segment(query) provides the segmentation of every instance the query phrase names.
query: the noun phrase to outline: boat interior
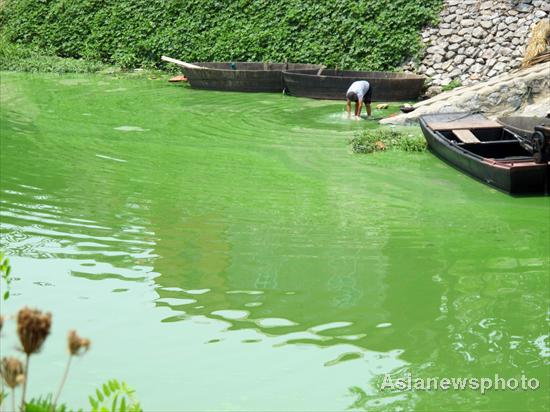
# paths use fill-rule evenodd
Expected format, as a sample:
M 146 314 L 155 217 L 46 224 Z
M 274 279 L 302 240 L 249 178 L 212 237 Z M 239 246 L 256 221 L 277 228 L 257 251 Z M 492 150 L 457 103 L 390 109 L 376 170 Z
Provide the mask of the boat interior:
M 489 158 L 501 160 L 526 160 L 532 158 L 532 154 L 522 146 L 520 137 L 501 126 L 495 127 L 465 128 L 458 125 L 454 126 L 450 125 L 450 127 L 457 127 L 446 130 L 437 130 L 436 132 L 454 144 L 472 153 L 485 158 Z
M 293 70 L 300 72 L 303 70 L 317 72 L 321 66 L 314 64 L 290 63 L 253 62 L 194 62 L 193 64 L 209 69 L 224 70 L 253 71 L 274 71 Z
M 395 72 L 376 72 L 352 71 L 322 68 L 323 69 L 309 70 L 302 70 L 298 71 L 299 74 L 314 75 L 319 76 L 345 78 L 351 80 L 373 80 L 377 79 L 392 80 L 398 79 L 405 80 L 418 79 L 422 80 L 424 77 L 416 74 Z M 291 73 L 296 70 L 289 68 L 286 71 Z
M 521 160 L 532 159 L 533 155 L 523 147 L 521 145 L 518 141 L 498 141 L 496 142 L 489 142 L 484 144 L 472 143 L 463 143 L 459 145 L 463 147 L 462 148 L 470 152 L 485 158 L 489 158 L 501 160 Z
M 508 130 L 501 127 L 495 128 L 471 129 L 454 129 L 437 131 L 445 138 L 450 141 L 456 142 L 457 144 L 466 143 L 490 143 L 512 141 L 517 142 L 519 141 L 517 136 Z

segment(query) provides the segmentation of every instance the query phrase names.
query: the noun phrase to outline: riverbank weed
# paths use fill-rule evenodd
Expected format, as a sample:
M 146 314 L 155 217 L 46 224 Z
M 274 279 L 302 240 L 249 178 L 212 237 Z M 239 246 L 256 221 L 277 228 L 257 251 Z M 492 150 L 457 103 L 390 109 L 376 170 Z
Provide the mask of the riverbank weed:
M 442 86 L 442 90 L 445 91 L 449 91 L 462 86 L 462 83 L 457 79 L 453 79 L 448 85 Z
M 12 277 L 10 276 L 11 268 L 9 261 L 9 259 L 4 257 L 4 252 L 0 251 L 0 291 L 3 300 L 7 300 L 10 295 L 10 288 L 12 280 Z
M 373 130 L 369 129 L 363 130 L 357 133 L 349 142 L 351 148 L 354 153 L 370 153 L 391 150 L 399 150 L 409 152 L 421 152 L 426 150 L 427 146 L 425 140 L 422 136 L 409 133 L 405 133 L 392 128 L 387 129 L 377 129 Z
M 65 73 L 94 73 L 106 70 L 111 66 L 99 62 L 73 58 L 59 57 L 40 50 L 32 46 L 14 43 L 7 41 L 4 36 L 0 36 L 0 71 L 42 72 Z

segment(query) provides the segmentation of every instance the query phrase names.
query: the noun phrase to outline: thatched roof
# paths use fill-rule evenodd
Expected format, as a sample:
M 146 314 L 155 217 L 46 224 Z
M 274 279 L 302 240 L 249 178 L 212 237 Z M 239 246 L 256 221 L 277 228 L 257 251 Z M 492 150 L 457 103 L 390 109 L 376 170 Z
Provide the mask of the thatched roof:
M 531 32 L 531 37 L 528 44 L 521 67 L 524 68 L 546 61 L 550 61 L 550 53 L 548 49 L 550 34 L 550 20 L 545 19 L 538 22 L 533 28 Z

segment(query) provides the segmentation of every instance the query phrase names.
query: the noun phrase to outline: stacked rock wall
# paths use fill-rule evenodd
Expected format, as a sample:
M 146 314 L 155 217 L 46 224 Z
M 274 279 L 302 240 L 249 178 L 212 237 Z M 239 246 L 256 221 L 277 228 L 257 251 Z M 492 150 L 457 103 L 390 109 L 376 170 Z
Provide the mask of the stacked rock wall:
M 447 85 L 454 80 L 465 86 L 497 76 L 520 66 L 532 28 L 538 21 L 549 18 L 550 10 L 550 0 L 444 0 L 445 5 L 440 15 L 440 21 L 438 27 L 427 27 L 421 35 L 426 48 L 420 63 L 414 67 L 410 64 L 404 68 L 414 70 L 429 77 L 433 90 Z M 441 90 L 434 90 L 435 94 Z

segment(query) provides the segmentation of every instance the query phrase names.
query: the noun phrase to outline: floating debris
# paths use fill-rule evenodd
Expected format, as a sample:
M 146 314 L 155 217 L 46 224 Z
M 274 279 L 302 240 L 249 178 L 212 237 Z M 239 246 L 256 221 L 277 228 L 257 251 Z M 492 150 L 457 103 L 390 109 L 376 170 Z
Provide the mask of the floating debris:
M 97 154 L 96 153 L 96 157 L 103 158 L 103 159 L 112 160 L 117 162 L 121 162 L 123 163 L 128 162 L 125 160 L 116 158 L 108 156 Z
M 144 129 L 140 127 L 136 126 L 120 126 L 113 129 L 116 130 L 127 132 L 136 131 L 143 132 L 148 130 L 149 129 Z
M 187 82 L 188 80 L 186 76 L 182 75 L 178 76 L 176 76 L 169 79 L 168 81 L 171 82 Z

